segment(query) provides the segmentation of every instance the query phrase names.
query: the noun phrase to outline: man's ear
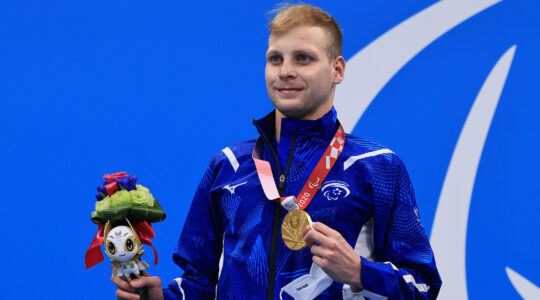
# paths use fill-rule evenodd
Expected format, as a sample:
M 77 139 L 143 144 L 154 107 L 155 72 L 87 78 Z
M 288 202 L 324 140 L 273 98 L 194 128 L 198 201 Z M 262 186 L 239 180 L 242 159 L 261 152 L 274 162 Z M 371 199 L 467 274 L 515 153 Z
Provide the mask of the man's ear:
M 341 83 L 344 78 L 345 66 L 345 61 L 343 57 L 339 56 L 334 59 L 332 63 L 333 73 L 333 84 L 337 84 Z

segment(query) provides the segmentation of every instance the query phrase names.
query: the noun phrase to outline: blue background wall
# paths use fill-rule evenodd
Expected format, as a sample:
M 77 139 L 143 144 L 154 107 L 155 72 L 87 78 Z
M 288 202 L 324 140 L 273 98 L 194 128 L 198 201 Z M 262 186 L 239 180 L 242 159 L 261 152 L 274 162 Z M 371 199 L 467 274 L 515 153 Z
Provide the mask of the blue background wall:
M 264 71 L 267 36 L 265 13 L 273 8 L 278 1 L 191 2 L 169 1 L 17 1 L 0 3 L 0 180 L 4 195 L 2 203 L 4 243 L 0 249 L 5 286 L 1 299 L 113 299 L 115 288 L 109 280 L 111 269 L 107 262 L 85 271 L 84 254 L 97 230 L 88 217 L 94 206 L 95 187 L 102 183 L 101 175 L 124 170 L 136 176 L 159 200 L 168 214 L 166 221 L 154 225 L 160 263 L 148 271 L 161 277 L 165 285 L 182 271 L 172 263 L 171 256 L 198 181 L 212 155 L 229 144 L 257 136 L 249 121 L 273 109 L 265 90 Z M 504 269 L 508 266 L 536 285 L 540 285 L 540 239 L 536 229 L 540 227 L 538 190 L 539 147 L 540 51 L 540 5 L 537 1 L 504 0 L 471 17 L 433 42 L 405 65 L 382 89 L 354 128 L 353 133 L 388 146 L 403 158 L 412 177 L 422 218 L 427 231 L 431 230 L 440 193 L 454 148 L 473 102 L 493 66 L 511 46 L 516 45 L 515 55 L 482 153 L 471 202 L 467 235 L 467 273 L 468 295 L 471 299 L 521 299 Z M 348 60 L 380 36 L 438 1 L 311 1 L 331 13 L 342 26 L 345 37 L 343 55 Z M 153 261 L 149 251 L 145 260 Z

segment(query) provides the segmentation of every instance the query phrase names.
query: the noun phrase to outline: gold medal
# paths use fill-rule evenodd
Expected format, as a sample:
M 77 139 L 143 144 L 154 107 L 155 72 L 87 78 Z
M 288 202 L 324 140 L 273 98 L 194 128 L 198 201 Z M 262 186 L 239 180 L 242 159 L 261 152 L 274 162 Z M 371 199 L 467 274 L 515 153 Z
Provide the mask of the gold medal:
M 308 213 L 304 211 L 299 209 L 295 209 L 288 212 L 284 218 L 282 225 L 282 238 L 285 244 L 292 250 L 298 250 L 302 249 L 307 246 L 301 233 L 306 226 L 312 223 L 311 219 Z

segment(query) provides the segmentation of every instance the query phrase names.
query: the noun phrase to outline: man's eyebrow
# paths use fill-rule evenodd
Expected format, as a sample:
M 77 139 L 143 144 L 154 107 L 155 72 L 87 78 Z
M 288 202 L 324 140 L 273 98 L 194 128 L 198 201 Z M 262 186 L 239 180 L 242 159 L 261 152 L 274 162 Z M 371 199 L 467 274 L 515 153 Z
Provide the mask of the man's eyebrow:
M 314 51 L 308 48 L 304 48 L 300 49 L 297 49 L 292 52 L 294 54 L 292 55 L 305 54 L 312 57 L 317 58 L 319 56 L 316 51 Z
M 272 50 L 268 50 L 266 54 L 268 57 L 268 55 L 272 55 L 281 54 L 281 52 L 280 51 L 275 49 L 270 49 Z
M 316 56 L 317 55 L 316 51 L 313 50 L 308 48 L 300 48 L 292 51 L 290 52 L 294 55 L 301 54 L 308 54 L 314 56 Z M 282 55 L 282 52 L 276 49 L 271 49 L 267 51 L 266 55 L 275 55 L 277 54 Z

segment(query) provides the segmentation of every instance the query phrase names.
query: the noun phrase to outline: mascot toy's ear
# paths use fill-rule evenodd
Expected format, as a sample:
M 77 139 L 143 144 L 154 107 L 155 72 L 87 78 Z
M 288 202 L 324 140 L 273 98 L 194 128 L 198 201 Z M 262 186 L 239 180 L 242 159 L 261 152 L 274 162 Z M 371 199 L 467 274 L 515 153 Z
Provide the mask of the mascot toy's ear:
M 104 231 L 103 236 L 106 241 L 106 239 L 109 233 L 112 228 L 111 222 L 109 221 L 107 221 L 104 227 Z
M 134 228 L 133 227 L 129 220 L 127 218 L 125 219 L 127 223 L 133 232 L 134 236 L 136 240 L 136 242 L 139 246 L 139 248 L 142 244 L 139 238 L 138 234 Z
M 106 254 L 110 256 L 109 251 L 108 253 L 107 241 L 107 237 L 112 228 L 111 222 L 109 221 L 107 221 L 104 227 L 104 231 L 103 236 L 104 240 L 105 250 Z

